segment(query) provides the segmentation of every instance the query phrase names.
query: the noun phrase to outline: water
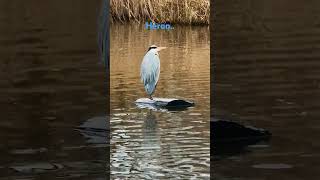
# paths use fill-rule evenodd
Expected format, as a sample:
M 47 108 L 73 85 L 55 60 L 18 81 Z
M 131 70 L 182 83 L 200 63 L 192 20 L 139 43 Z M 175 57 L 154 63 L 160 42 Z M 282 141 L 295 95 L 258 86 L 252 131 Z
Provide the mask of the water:
M 100 1 L 63 1 L 59 0 L 35 1 L 1 0 L 0 5 L 0 107 L 1 111 L 0 132 L 0 179 L 106 179 L 106 158 L 109 151 L 103 141 L 93 142 L 74 129 L 88 120 L 96 117 L 105 118 L 106 109 L 105 72 L 103 65 L 98 58 L 96 38 L 97 17 L 100 6 Z
M 210 165 L 210 126 L 209 122 L 210 110 L 210 90 L 209 31 L 208 27 L 177 26 L 171 31 L 146 31 L 143 25 L 124 25 L 112 24 L 110 31 L 111 36 L 110 63 L 111 73 L 110 77 L 111 111 L 111 178 L 127 179 L 191 179 L 209 179 Z M 160 52 L 161 69 L 159 82 L 154 97 L 181 98 L 194 101 L 197 105 L 184 111 L 173 112 L 162 110 L 157 111 L 146 109 L 140 109 L 133 102 L 139 98 L 147 97 L 139 76 L 141 60 L 150 44 L 155 44 L 159 46 L 167 46 L 168 48 Z
M 273 0 L 265 1 L 244 0 L 246 1 L 224 1 L 216 2 L 212 11 L 216 10 L 217 15 L 214 23 L 215 30 L 212 42 L 215 42 L 213 74 L 214 87 L 214 97 L 213 105 L 215 117 L 233 118 L 240 123 L 268 129 L 274 134 L 269 143 L 247 147 L 246 151 L 221 158 L 217 156 L 212 163 L 213 177 L 217 179 L 247 179 L 319 179 L 320 152 L 319 131 L 320 124 L 319 117 L 320 98 L 319 84 L 320 80 L 319 41 L 320 28 L 319 23 L 319 15 L 320 7 L 318 1 L 305 1 L 291 0 L 279 1 Z

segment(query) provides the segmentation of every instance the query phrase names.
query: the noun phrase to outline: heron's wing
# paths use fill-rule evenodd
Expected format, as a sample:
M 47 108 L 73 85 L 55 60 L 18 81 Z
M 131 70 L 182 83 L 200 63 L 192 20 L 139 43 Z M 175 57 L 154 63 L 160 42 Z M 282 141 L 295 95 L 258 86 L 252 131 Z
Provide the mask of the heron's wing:
M 153 54 L 154 53 L 147 53 L 143 59 L 141 66 L 140 77 L 141 75 L 141 80 L 143 83 L 148 94 L 151 95 L 154 91 L 157 83 L 159 79 L 160 69 L 160 61 L 158 56 Z

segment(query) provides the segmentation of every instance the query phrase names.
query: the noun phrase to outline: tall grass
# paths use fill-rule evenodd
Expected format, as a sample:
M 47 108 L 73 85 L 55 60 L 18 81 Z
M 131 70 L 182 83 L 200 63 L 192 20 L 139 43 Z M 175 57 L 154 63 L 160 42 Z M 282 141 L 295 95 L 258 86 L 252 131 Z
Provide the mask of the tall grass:
M 110 8 L 111 22 L 128 22 L 133 21 L 140 22 L 151 21 L 159 23 L 169 22 L 175 24 L 202 24 L 207 25 L 209 24 L 210 10 L 210 0 L 110 0 Z

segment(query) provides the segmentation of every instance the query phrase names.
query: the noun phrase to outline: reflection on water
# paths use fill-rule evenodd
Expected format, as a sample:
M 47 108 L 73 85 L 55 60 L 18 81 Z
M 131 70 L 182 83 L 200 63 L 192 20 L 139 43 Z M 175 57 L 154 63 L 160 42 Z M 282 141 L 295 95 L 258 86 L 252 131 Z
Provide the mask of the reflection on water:
M 319 1 L 313 1 L 285 0 L 281 1 L 271 0 L 245 0 L 243 1 L 216 1 L 215 6 L 216 16 L 214 24 L 216 30 L 213 37 L 215 42 L 214 55 L 214 99 L 213 106 L 215 110 L 214 116 L 218 118 L 229 117 L 236 119 L 241 123 L 270 130 L 273 136 L 269 144 L 251 146 L 247 147 L 248 153 L 235 155 L 225 159 L 215 160 L 213 164 L 214 178 L 219 179 L 319 179 L 320 175 L 318 168 L 320 164 L 319 153 L 320 147 L 319 138 L 320 116 L 319 112 L 320 102 L 319 84 L 320 80 L 319 41 L 320 30 L 319 25 Z
M 97 54 L 96 28 L 97 18 L 100 2 L 79 0 L 77 2 L 56 0 L 36 1 L 0 0 L 0 107 L 1 111 L 0 130 L 0 179 L 54 179 L 58 178 L 65 179 L 105 179 L 106 173 L 106 147 L 88 142 L 75 128 L 90 118 L 98 116 L 105 116 L 106 104 L 104 80 L 105 74 L 103 66 Z
M 209 49 L 209 27 L 199 27 L 177 26 L 174 31 L 145 31 L 143 25 L 123 25 L 113 24 L 110 29 L 111 37 L 110 61 L 111 75 L 111 146 L 111 173 L 113 178 L 152 179 L 163 179 L 178 178 L 187 179 L 191 178 L 200 179 L 208 179 L 210 163 L 210 126 L 209 118 L 210 108 Z M 167 111 L 144 109 L 139 108 L 134 102 L 139 98 L 146 97 L 144 89 L 139 77 L 140 63 L 150 43 L 169 47 L 160 52 L 161 69 L 159 82 L 154 97 L 160 97 L 189 99 L 195 102 L 197 106 L 181 111 Z

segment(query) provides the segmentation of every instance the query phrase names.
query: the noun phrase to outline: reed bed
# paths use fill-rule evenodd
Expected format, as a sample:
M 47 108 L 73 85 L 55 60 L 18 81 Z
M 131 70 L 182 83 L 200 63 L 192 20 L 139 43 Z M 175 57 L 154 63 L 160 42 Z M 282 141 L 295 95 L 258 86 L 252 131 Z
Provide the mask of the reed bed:
M 111 23 L 118 22 L 141 22 L 150 21 L 154 22 L 161 23 L 169 22 L 173 24 L 179 24 L 202 25 L 209 25 L 210 9 L 210 0 L 110 0 L 110 11 Z

